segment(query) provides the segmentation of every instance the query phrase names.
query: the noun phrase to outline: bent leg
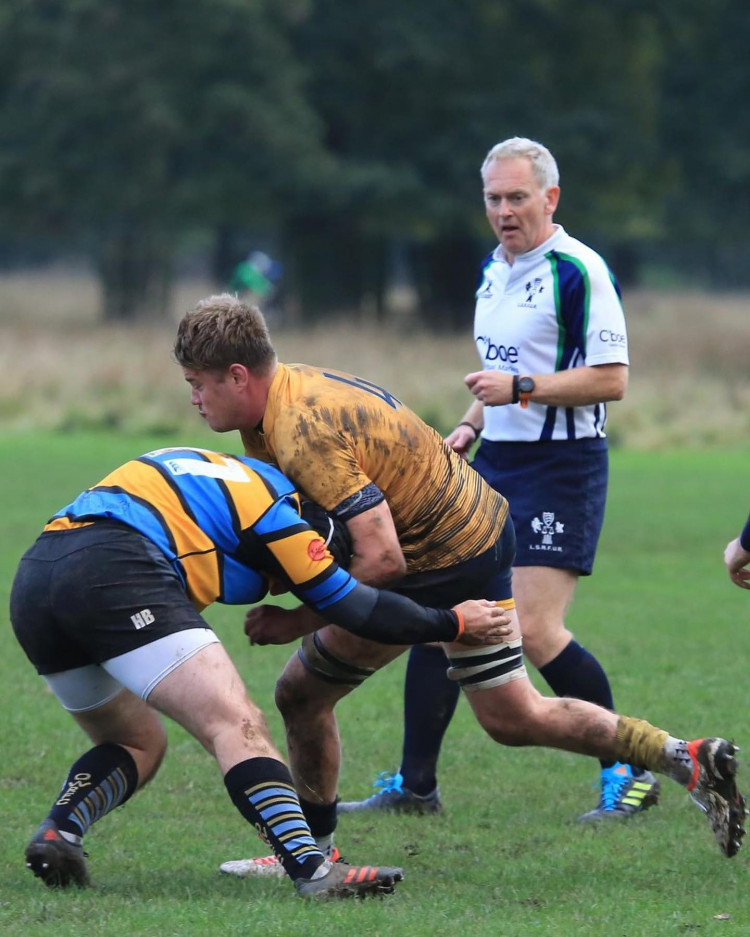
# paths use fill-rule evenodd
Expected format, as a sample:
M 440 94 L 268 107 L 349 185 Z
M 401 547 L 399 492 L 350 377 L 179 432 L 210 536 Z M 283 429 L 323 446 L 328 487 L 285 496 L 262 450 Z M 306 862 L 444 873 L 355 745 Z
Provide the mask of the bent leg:
M 72 713 L 75 720 L 96 746 L 110 743 L 121 746 L 130 754 L 136 767 L 139 789 L 152 779 L 158 770 L 167 748 L 167 737 L 163 724 L 152 708 L 126 688 L 121 693 L 112 700 L 96 710 Z
M 405 647 L 381 645 L 355 636 L 335 626 L 329 625 L 315 633 L 323 653 L 319 660 L 308 654 L 304 661 L 298 652 L 289 659 L 277 684 L 276 701 L 285 723 L 288 755 L 293 776 L 301 798 L 313 804 L 335 804 L 340 766 L 340 742 L 334 710 L 336 704 L 365 678 L 361 675 L 372 673 L 404 652 Z M 327 673 L 323 669 L 330 658 L 335 659 L 336 667 Z M 347 683 L 346 668 L 352 671 Z
M 245 685 L 225 649 L 220 643 L 213 643 L 201 649 L 158 683 L 148 696 L 149 704 L 182 726 L 201 743 L 208 752 L 215 757 L 223 774 L 239 762 L 251 757 L 266 757 L 280 760 L 280 754 L 272 741 L 263 712 L 249 698 Z
M 82 840 L 91 825 L 125 802 L 155 774 L 166 750 L 166 734 L 159 718 L 147 704 L 125 688 L 102 705 L 82 712 L 72 712 L 73 716 L 95 745 L 72 765 L 56 800 L 26 849 L 26 865 L 50 887 L 64 887 L 72 883 L 82 886 L 91 884 L 83 853 Z
M 446 651 L 452 664 L 451 673 L 460 682 L 478 720 L 487 733 L 498 743 L 513 746 L 539 745 L 600 757 L 608 757 L 615 753 L 618 718 L 614 713 L 590 703 L 574 699 L 544 697 L 533 687 L 522 664 L 520 644 L 521 628 L 517 611 L 508 610 L 515 627 L 506 644 L 487 648 L 486 663 L 482 658 L 482 648 L 472 648 L 470 652 L 457 643 L 446 645 Z
M 272 740 L 263 713 L 248 697 L 245 686 L 224 647 L 217 642 L 202 648 L 157 684 L 149 696 L 150 704 L 180 724 L 214 756 L 222 772 L 228 794 L 241 815 L 268 840 L 288 874 L 295 880 L 310 880 L 326 861 L 315 843 L 303 815 L 289 772 Z
M 312 834 L 304 815 L 290 773 L 272 742 L 263 713 L 248 697 L 244 684 L 222 645 L 212 644 L 203 648 L 157 684 L 148 699 L 154 706 L 182 725 L 213 754 L 222 770 L 226 789 L 237 810 L 270 844 L 287 874 L 295 881 L 299 895 L 306 897 L 333 897 L 390 891 L 403 874 L 396 868 L 371 868 L 367 871 L 327 861 Z

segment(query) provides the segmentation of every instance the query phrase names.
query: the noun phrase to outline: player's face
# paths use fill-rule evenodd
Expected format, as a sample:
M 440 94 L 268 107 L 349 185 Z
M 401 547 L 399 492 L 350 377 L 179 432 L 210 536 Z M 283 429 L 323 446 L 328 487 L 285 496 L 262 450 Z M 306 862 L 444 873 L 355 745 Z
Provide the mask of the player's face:
M 253 415 L 248 413 L 247 402 L 242 392 L 242 383 L 238 381 L 231 368 L 225 372 L 208 370 L 198 371 L 185 368 L 184 373 L 185 379 L 191 387 L 191 403 L 198 408 L 200 414 L 213 431 L 226 432 L 251 426 L 260 421 L 262 415 L 252 423 Z
M 553 232 L 552 216 L 557 206 L 560 190 L 558 186 L 541 189 L 533 174 L 531 162 L 523 157 L 493 161 L 485 170 L 483 191 L 486 213 L 489 223 L 509 258 L 528 252 L 543 243 Z

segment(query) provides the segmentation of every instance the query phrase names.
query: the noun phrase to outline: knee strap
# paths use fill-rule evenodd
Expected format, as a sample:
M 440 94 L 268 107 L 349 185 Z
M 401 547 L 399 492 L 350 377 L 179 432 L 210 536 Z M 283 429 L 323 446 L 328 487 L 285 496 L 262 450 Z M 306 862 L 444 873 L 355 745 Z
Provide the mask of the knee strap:
M 463 690 L 470 691 L 490 688 L 527 676 L 522 651 L 522 642 L 520 638 L 513 641 L 496 645 L 459 651 L 451 651 L 448 655 L 451 665 L 447 673 L 449 678 L 457 681 Z
M 314 632 L 305 636 L 298 651 L 298 656 L 305 668 L 314 675 L 330 683 L 351 687 L 357 687 L 373 674 L 377 668 L 361 668 L 337 658 L 326 649 L 318 633 Z

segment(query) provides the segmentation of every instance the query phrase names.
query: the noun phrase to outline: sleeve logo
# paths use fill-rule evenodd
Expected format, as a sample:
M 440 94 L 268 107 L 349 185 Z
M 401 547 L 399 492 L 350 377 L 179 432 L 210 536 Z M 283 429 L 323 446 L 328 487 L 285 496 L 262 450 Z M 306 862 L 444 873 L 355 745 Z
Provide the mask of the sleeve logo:
M 326 556 L 326 545 L 323 539 L 319 538 L 310 541 L 307 548 L 308 555 L 312 561 L 317 562 L 323 560 Z

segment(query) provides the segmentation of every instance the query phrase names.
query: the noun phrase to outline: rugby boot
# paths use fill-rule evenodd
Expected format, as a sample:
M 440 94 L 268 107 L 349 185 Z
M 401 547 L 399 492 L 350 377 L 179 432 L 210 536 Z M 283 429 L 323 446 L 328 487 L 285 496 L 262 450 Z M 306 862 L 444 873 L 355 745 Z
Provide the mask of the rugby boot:
M 93 885 L 85 861 L 85 855 L 82 846 L 71 843 L 62 836 L 56 824 L 51 820 L 45 820 L 36 831 L 25 851 L 26 866 L 50 888 L 66 887 L 73 884 L 81 888 Z
M 735 755 L 738 750 L 733 743 L 721 738 L 709 738 L 690 741 L 687 748 L 693 763 L 693 775 L 687 787 L 692 799 L 706 815 L 720 849 L 725 856 L 732 857 L 739 852 L 745 832 L 745 798 L 740 794 L 735 779 L 737 764 Z
M 658 803 L 660 791 L 660 782 L 651 772 L 645 771 L 635 777 L 631 766 L 621 763 L 601 770 L 601 795 L 597 807 L 579 817 L 579 822 L 585 823 L 613 819 L 626 819 Z
M 380 772 L 372 786 L 379 789 L 376 793 L 361 801 L 337 802 L 337 814 L 372 811 L 385 811 L 415 814 L 432 814 L 441 812 L 443 807 L 438 787 L 432 793 L 425 796 L 418 795 L 403 786 L 403 776 L 399 773 Z

